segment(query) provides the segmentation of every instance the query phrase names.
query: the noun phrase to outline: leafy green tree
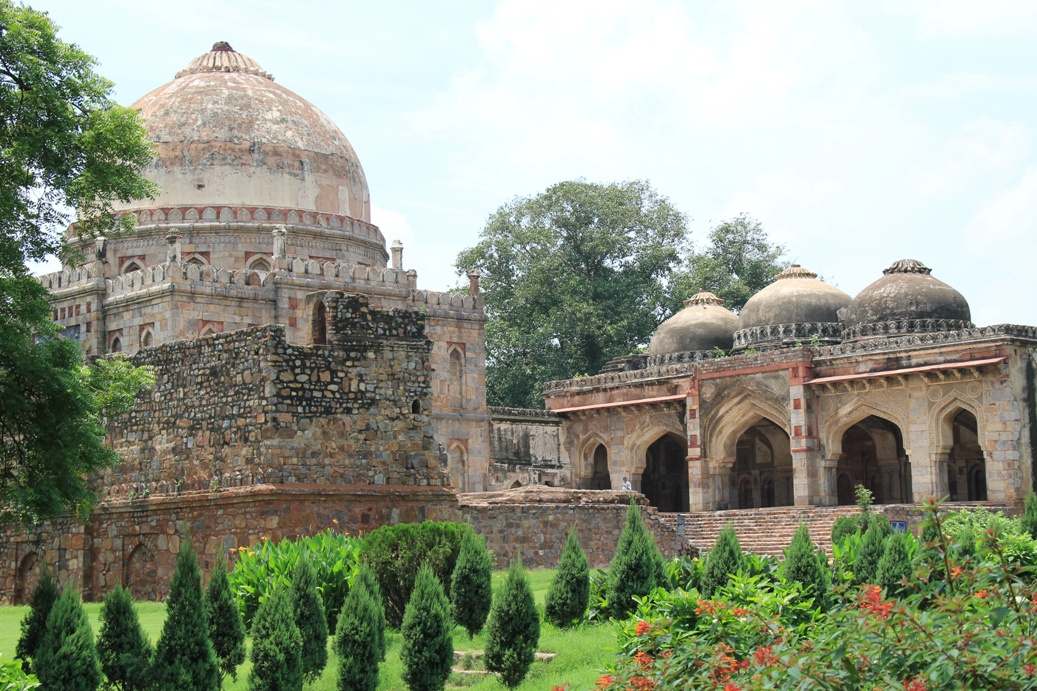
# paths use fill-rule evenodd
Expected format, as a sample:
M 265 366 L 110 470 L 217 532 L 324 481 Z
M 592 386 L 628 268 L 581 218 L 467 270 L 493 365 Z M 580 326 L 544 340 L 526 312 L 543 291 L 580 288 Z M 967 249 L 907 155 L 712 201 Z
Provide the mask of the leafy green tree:
M 490 609 L 492 599 L 491 580 L 493 565 L 493 560 L 485 545 L 485 539 L 473 531 L 465 533 L 451 581 L 450 592 L 451 610 L 453 621 L 464 628 L 469 634 L 470 639 L 483 628 Z
M 1037 493 L 1032 492 L 1025 498 L 1024 513 L 1021 519 L 1021 527 L 1024 533 L 1029 534 L 1031 538 L 1037 540 Z
M 402 679 L 412 691 L 441 691 L 450 673 L 453 661 L 452 625 L 449 615 L 449 604 L 439 581 L 431 569 L 423 566 L 416 576 L 411 597 L 406 607 L 401 632 L 403 640 L 401 655 L 403 670 Z
M 700 590 L 703 596 L 709 598 L 719 589 L 727 584 L 731 576 L 737 573 L 741 565 L 743 554 L 734 527 L 729 524 L 722 528 L 714 545 L 706 555 L 704 568 L 700 584 Z
M 685 250 L 687 218 L 643 180 L 599 185 L 580 180 L 557 183 L 534 197 L 517 198 L 490 215 L 478 244 L 460 253 L 455 265 L 459 272 L 479 270 L 487 317 L 487 394 L 490 405 L 542 408 L 541 394 L 545 381 L 570 378 L 578 373 L 596 374 L 611 358 L 629 353 L 646 343 L 665 313 L 667 279 Z
M 109 686 L 126 691 L 145 691 L 151 683 L 147 673 L 153 652 L 152 645 L 142 629 L 129 589 L 119 586 L 105 594 L 100 614 L 100 629 L 97 641 L 97 652 L 101 668 Z
M 881 586 L 890 597 L 898 597 L 905 593 L 908 587 L 902 584 L 911 577 L 911 563 L 907 549 L 905 533 L 896 532 L 889 537 L 883 554 L 877 565 L 876 574 L 877 585 Z
M 301 656 L 304 679 L 309 683 L 318 679 L 327 663 L 327 648 L 328 628 L 322 601 L 318 591 L 315 573 L 307 555 L 303 553 L 292 571 L 291 588 L 292 609 L 295 615 L 295 621 L 302 638 L 302 649 Z
M 213 690 L 219 687 L 220 679 L 217 661 L 208 633 L 199 566 L 189 534 L 182 539 L 166 605 L 167 614 L 156 648 L 151 671 L 152 682 L 159 691 L 175 691 L 188 688 L 199 691 Z
M 670 305 L 672 311 L 679 310 L 685 300 L 700 290 L 708 290 L 724 300 L 727 308 L 738 311 L 751 296 L 770 283 L 773 278 L 790 264 L 785 258 L 785 246 L 771 244 L 760 222 L 743 213 L 713 227 L 709 232 L 708 243 L 704 249 L 690 255 L 686 269 L 675 273 L 671 288 L 673 299 Z
M 295 622 L 292 610 L 292 596 L 288 588 L 277 585 L 260 605 L 255 617 L 252 630 L 251 667 L 248 680 L 248 691 L 297 691 L 302 688 L 304 682 L 302 662 L 302 637 Z
M 60 689 L 64 691 L 94 691 L 101 684 L 101 673 L 92 630 L 78 594 L 71 588 L 66 588 L 55 602 L 48 616 L 46 629 L 35 660 L 36 673 L 44 689 Z
M 32 672 L 33 664 L 40 644 L 46 630 L 47 619 L 53 606 L 59 595 L 59 590 L 48 566 L 45 563 L 40 578 L 33 591 L 31 598 L 29 611 L 22 620 L 20 624 L 21 634 L 16 646 L 16 656 L 22 660 L 22 665 L 26 672 Z
M 840 516 L 835 519 L 832 526 L 830 535 L 832 543 L 836 544 L 849 535 L 853 535 L 858 529 L 858 524 L 856 518 L 849 516 Z
M 580 544 L 576 529 L 572 528 L 568 533 L 567 540 L 546 597 L 545 606 L 545 619 L 560 628 L 567 628 L 582 619 L 588 608 L 590 587 L 589 562 Z
M 63 227 L 69 219 L 67 208 L 77 212 L 80 237 L 130 228 L 133 219 L 114 215 L 112 203 L 150 196 L 155 188 L 140 175 L 152 154 L 138 113 L 111 100 L 112 85 L 94 72 L 95 61 L 75 46 L 62 42 L 47 15 L 6 0 L 0 0 L 0 181 L 0 522 L 31 524 L 69 510 L 84 516 L 93 498 L 85 480 L 93 471 L 114 464 L 117 456 L 105 447 L 99 412 L 103 404 L 81 369 L 82 357 L 75 342 L 55 338 L 45 289 L 27 273 L 26 262 L 40 260 L 63 250 Z
M 375 628 L 379 652 L 379 660 L 385 660 L 387 647 L 385 634 L 386 622 L 383 599 L 377 579 L 374 573 L 367 564 L 361 563 L 359 567 L 352 588 L 365 588 L 371 597 L 374 604 Z
M 811 595 L 816 606 L 827 610 L 831 582 L 827 561 L 823 551 L 818 550 L 813 543 L 807 525 L 801 522 L 786 552 L 782 569 L 785 582 L 799 582 Z
M 634 596 L 644 597 L 656 587 L 665 583 L 663 572 L 663 559 L 652 537 L 643 524 L 639 507 L 632 500 L 627 511 L 625 527 L 618 540 L 616 551 L 608 570 L 607 589 L 612 616 L 621 620 L 635 608 Z
M 854 582 L 858 584 L 871 584 L 875 583 L 876 570 L 879 562 L 885 550 L 885 538 L 878 523 L 870 525 L 863 538 L 860 549 L 853 566 Z
M 221 688 L 224 676 L 230 675 L 236 681 L 238 668 L 245 660 L 245 630 L 237 600 L 231 590 L 227 573 L 227 562 L 222 550 L 213 568 L 205 592 L 205 611 L 209 635 L 218 663 Z
M 529 583 L 520 562 L 516 560 L 511 563 L 507 577 L 494 600 L 487 628 L 487 637 L 485 649 L 485 662 L 487 670 L 497 673 L 506 687 L 516 688 L 525 677 L 534 659 L 540 635 L 540 619 Z
M 366 585 L 358 581 L 347 595 L 338 620 L 334 646 L 339 660 L 338 691 L 374 691 L 378 684 L 378 665 L 383 656 L 381 648 L 384 643 L 384 630 L 379 631 L 378 615 L 382 604 L 376 601 Z

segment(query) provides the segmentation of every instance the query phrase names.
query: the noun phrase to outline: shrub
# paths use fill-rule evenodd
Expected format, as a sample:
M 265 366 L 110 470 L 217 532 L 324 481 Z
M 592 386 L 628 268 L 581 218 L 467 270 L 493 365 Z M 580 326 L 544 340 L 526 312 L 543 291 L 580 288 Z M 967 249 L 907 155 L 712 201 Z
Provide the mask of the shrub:
M 485 546 L 485 539 L 468 530 L 462 540 L 455 568 L 452 574 L 450 589 L 451 612 L 454 622 L 462 627 L 468 632 L 470 639 L 483 628 L 492 603 L 491 579 L 493 564 L 493 559 Z
M 30 603 L 30 609 L 21 622 L 21 634 L 16 647 L 16 656 L 22 660 L 24 670 L 29 673 L 33 669 L 32 665 L 46 629 L 46 623 L 51 609 L 60 594 L 49 569 L 45 564 L 40 578 L 33 591 Z
M 364 541 L 360 553 L 360 559 L 369 565 L 377 578 L 384 600 L 386 618 L 389 624 L 397 628 L 401 626 L 406 606 L 410 599 L 417 573 L 422 566 L 428 565 L 446 592 L 450 592 L 451 580 L 464 534 L 472 529 L 467 524 L 428 521 L 420 524 L 400 524 L 382 527 L 370 533 Z
M 799 582 L 813 599 L 816 606 L 823 610 L 827 608 L 830 583 L 829 570 L 824 552 L 817 550 L 812 542 L 808 527 L 801 522 L 785 554 L 785 561 L 782 568 L 785 582 Z
M 100 629 L 97 641 L 97 652 L 102 672 L 110 685 L 124 691 L 143 691 L 150 686 L 148 671 L 153 651 L 150 641 L 144 633 L 128 589 L 118 586 L 105 595 L 100 613 Z
M 876 570 L 876 581 L 886 592 L 890 597 L 898 597 L 908 589 L 901 583 L 911 576 L 911 562 L 906 545 L 906 535 L 902 533 L 895 533 L 887 540 L 884 553 L 878 563 Z
M 1032 539 L 1037 540 L 1037 493 L 1032 492 L 1026 496 L 1024 512 L 1021 518 L 1020 523 L 1021 530 L 1030 536 Z
M 182 541 L 166 604 L 167 615 L 156 648 L 150 676 L 156 689 L 172 691 L 188 688 L 195 690 L 217 689 L 220 681 L 216 658 L 209 638 L 202 593 L 200 572 L 190 536 L 185 536 Z
M 403 679 L 411 691 L 438 691 L 443 689 L 451 670 L 453 659 L 453 645 L 447 600 L 442 586 L 430 567 L 422 566 L 415 577 L 411 597 L 406 606 L 401 629 L 403 641 L 401 653 L 401 661 L 403 665 Z
M 376 603 L 367 586 L 358 581 L 350 590 L 343 605 L 339 618 L 334 645 L 339 660 L 338 691 L 374 691 L 378 684 L 378 665 L 383 653 L 381 648 L 384 644 L 384 631 L 379 633 L 378 611 L 382 608 L 380 603 Z
M 314 572 L 307 555 L 302 554 L 293 570 L 290 590 L 291 598 L 291 606 L 302 641 L 301 660 L 304 679 L 309 683 L 318 679 L 327 663 L 327 645 L 328 631 L 326 618 L 321 599 L 318 591 Z
M 560 628 L 567 628 L 582 619 L 588 607 L 590 582 L 589 562 L 580 544 L 576 530 L 574 527 L 568 532 L 567 540 L 548 591 L 545 604 L 545 619 Z
M 887 537 L 893 533 L 892 525 L 888 517 L 883 514 L 871 514 L 868 523 L 868 529 L 873 525 L 877 526 L 883 538 Z M 864 533 L 867 529 L 866 527 Z
M 228 674 L 235 680 L 238 666 L 245 661 L 245 630 L 237 602 L 231 591 L 227 571 L 227 564 L 224 555 L 220 553 L 210 575 L 210 579 L 205 591 L 206 620 L 209 634 L 217 660 L 221 681 Z
M 502 682 L 510 689 L 519 685 L 526 675 L 534 659 L 540 633 L 540 620 L 529 584 L 520 562 L 512 561 L 506 579 L 494 600 L 487 628 L 487 637 L 485 651 L 485 662 L 487 670 L 499 674 Z
M 858 522 L 856 517 L 848 516 L 839 516 L 834 520 L 831 530 L 831 540 L 833 544 L 839 543 L 844 537 L 854 534 L 858 529 Z
M 712 549 L 707 553 L 699 589 L 704 597 L 711 597 L 715 591 L 727 584 L 730 576 L 738 572 L 742 559 L 742 551 L 734 528 L 730 524 L 722 528 Z
M 37 650 L 35 661 L 36 673 L 43 688 L 65 691 L 94 691 L 101 684 L 101 675 L 93 633 L 77 592 L 67 587 L 54 603 L 47 620 L 45 632 Z
M 18 660 L 9 661 L 0 659 L 0 688 L 4 691 L 31 691 L 40 687 L 38 680 L 35 675 L 28 674 L 23 670 L 22 665 Z
M 854 583 L 860 584 L 874 583 L 878 564 L 885 550 L 885 540 L 879 525 L 873 524 L 868 528 L 853 566 Z
M 619 538 L 615 554 L 609 567 L 607 588 L 612 617 L 619 619 L 625 618 L 635 606 L 633 596 L 645 596 L 662 583 L 663 559 L 656 546 L 654 540 L 643 525 L 640 509 L 632 500 L 628 508 L 625 527 Z
M 362 539 L 330 529 L 314 535 L 293 540 L 286 539 L 275 543 L 264 537 L 252 548 L 242 547 L 230 551 L 237 554 L 237 562 L 229 577 L 232 590 L 238 597 L 245 626 L 250 628 L 259 604 L 274 587 L 289 587 L 292 570 L 302 554 L 307 554 L 314 570 L 327 620 L 328 631 L 334 630 L 338 613 L 357 568 Z
M 289 588 L 276 587 L 263 602 L 256 614 L 252 630 L 251 668 L 248 681 L 248 691 L 293 691 L 303 688 L 302 650 L 302 638 L 292 613 L 292 598 Z
M 364 588 L 372 599 L 374 607 L 375 627 L 379 652 L 379 660 L 385 660 L 387 646 L 385 634 L 386 623 L 383 600 L 377 580 L 369 567 L 365 564 L 361 564 L 354 580 L 352 588 Z

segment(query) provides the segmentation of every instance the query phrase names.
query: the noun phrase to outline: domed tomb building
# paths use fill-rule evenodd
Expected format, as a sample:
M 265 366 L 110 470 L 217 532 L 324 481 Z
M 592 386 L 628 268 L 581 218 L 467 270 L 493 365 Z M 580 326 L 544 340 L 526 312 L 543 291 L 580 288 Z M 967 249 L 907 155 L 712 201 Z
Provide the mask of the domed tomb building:
M 300 482 L 405 483 L 479 491 L 485 489 L 489 454 L 485 380 L 484 313 L 475 275 L 468 295 L 419 290 L 416 272 L 405 268 L 400 242 L 388 249 L 381 231 L 371 223 L 371 196 L 362 164 L 348 139 L 330 118 L 305 99 L 281 85 L 254 60 L 222 42 L 189 63 L 174 79 L 136 101 L 157 155 L 144 174 L 158 186 L 157 196 L 122 205 L 120 210 L 136 218 L 135 232 L 108 238 L 78 237 L 75 223 L 67 230 L 68 240 L 85 260 L 39 279 L 53 296 L 54 320 L 91 355 L 125 353 L 160 370 L 152 417 L 175 412 L 174 429 L 136 427 L 136 418 L 114 434 L 126 465 L 105 478 L 107 497 L 173 494 L 195 485 L 256 483 L 258 478 Z M 237 375 L 263 390 L 251 392 L 261 397 L 308 386 L 307 374 L 294 381 L 257 361 L 248 373 L 234 373 L 243 358 L 259 353 L 262 344 L 282 341 L 287 353 L 326 354 L 336 341 L 359 339 L 341 321 L 358 315 L 346 301 L 360 299 L 362 315 L 418 315 L 416 331 L 374 329 L 362 342 L 405 335 L 418 345 L 428 342 L 428 359 L 403 357 L 396 365 L 425 387 L 403 402 L 419 437 L 431 430 L 434 471 L 424 464 L 424 474 L 381 472 L 373 460 L 363 472 L 343 471 L 341 454 L 354 452 L 356 431 L 334 411 L 297 424 L 298 430 L 255 431 L 251 438 L 235 441 L 209 423 L 174 433 L 190 416 L 167 401 L 195 399 L 210 406 L 226 431 L 245 423 L 233 410 L 243 402 L 218 397 L 219 390 L 243 383 L 226 379 Z M 314 371 L 312 380 L 332 390 L 307 392 L 310 399 L 363 396 L 369 371 Z M 183 375 L 163 369 L 171 346 L 181 352 Z M 286 414 L 275 403 L 256 407 L 257 420 Z M 213 353 L 234 352 L 236 359 L 221 370 Z M 383 452 L 406 467 L 406 451 L 401 448 Z M 380 419 L 370 424 L 381 434 L 390 422 Z M 187 371 L 207 360 L 209 369 Z
M 1007 324 L 976 328 L 965 298 L 915 259 L 894 262 L 879 278 L 853 298 L 794 264 L 748 300 L 737 316 L 724 309 L 713 295 L 701 292 L 656 331 L 645 354 L 619 357 L 595 376 L 547 384 L 546 405 L 561 422 L 561 444 L 577 486 L 616 488 L 625 476 L 662 512 L 709 512 L 719 510 L 854 505 L 856 485 L 863 485 L 897 517 L 927 497 L 948 497 L 951 502 L 986 502 L 1017 509 L 1034 484 L 1036 328 Z M 692 517 L 687 520 L 715 524 L 712 518 Z

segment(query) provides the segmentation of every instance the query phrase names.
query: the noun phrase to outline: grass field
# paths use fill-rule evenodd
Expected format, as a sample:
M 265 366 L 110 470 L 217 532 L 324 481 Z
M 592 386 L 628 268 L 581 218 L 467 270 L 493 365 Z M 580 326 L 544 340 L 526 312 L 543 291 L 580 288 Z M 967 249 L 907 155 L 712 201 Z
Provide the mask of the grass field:
M 572 689 L 591 689 L 605 667 L 615 656 L 615 633 L 611 624 L 583 626 L 569 631 L 562 631 L 548 624 L 542 624 L 539 652 L 555 653 L 554 659 L 546 662 L 536 662 L 520 689 L 524 691 L 544 691 L 569 683 Z M 380 669 L 379 691 L 406 691 L 401 678 L 402 668 L 399 656 L 401 644 L 400 634 L 391 630 L 388 634 L 388 654 Z M 0 657 L 13 660 L 20 629 L 19 625 L 29 608 L 22 606 L 0 607 Z M 165 606 L 161 603 L 142 602 L 137 604 L 137 610 L 146 633 L 155 641 L 159 636 L 165 617 Z M 495 677 L 454 674 L 448 682 L 448 687 L 485 691 L 504 688 Z M 336 687 L 337 665 L 329 642 L 329 663 L 322 678 L 306 688 L 318 691 L 333 691 Z M 537 603 L 541 608 L 554 570 L 541 570 L 528 573 Z M 454 649 L 460 651 L 482 650 L 485 638 L 483 633 L 470 642 L 464 629 L 456 628 L 454 632 Z M 224 689 L 234 691 L 246 689 L 250 664 L 247 660 L 239 669 L 237 681 L 225 683 Z M 99 604 L 87 603 L 85 607 L 96 635 L 98 629 Z M 506 572 L 494 573 L 494 589 L 504 579 Z

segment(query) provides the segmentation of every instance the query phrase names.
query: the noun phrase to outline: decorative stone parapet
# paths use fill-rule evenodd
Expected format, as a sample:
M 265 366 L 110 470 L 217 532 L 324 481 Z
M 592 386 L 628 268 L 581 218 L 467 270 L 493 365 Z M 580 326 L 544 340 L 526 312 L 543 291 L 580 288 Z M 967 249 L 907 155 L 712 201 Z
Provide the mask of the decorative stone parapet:
M 842 341 L 851 341 L 868 338 L 883 338 L 903 334 L 916 334 L 957 331 L 975 328 L 973 323 L 961 320 L 931 319 L 889 321 L 854 325 L 843 330 Z
M 808 344 L 826 344 L 837 343 L 842 340 L 842 324 L 838 322 L 815 322 L 813 323 L 799 323 L 767 325 L 743 329 L 735 332 L 733 350 L 738 351 L 753 347 L 776 347 Z
M 1008 338 L 1026 341 L 1037 342 L 1037 327 L 1033 326 L 1006 324 L 1000 324 L 984 327 L 963 328 L 959 330 L 937 331 L 917 334 L 893 336 L 845 342 L 840 344 L 821 347 L 815 350 L 817 357 L 833 357 L 863 353 L 909 350 L 918 347 Z

